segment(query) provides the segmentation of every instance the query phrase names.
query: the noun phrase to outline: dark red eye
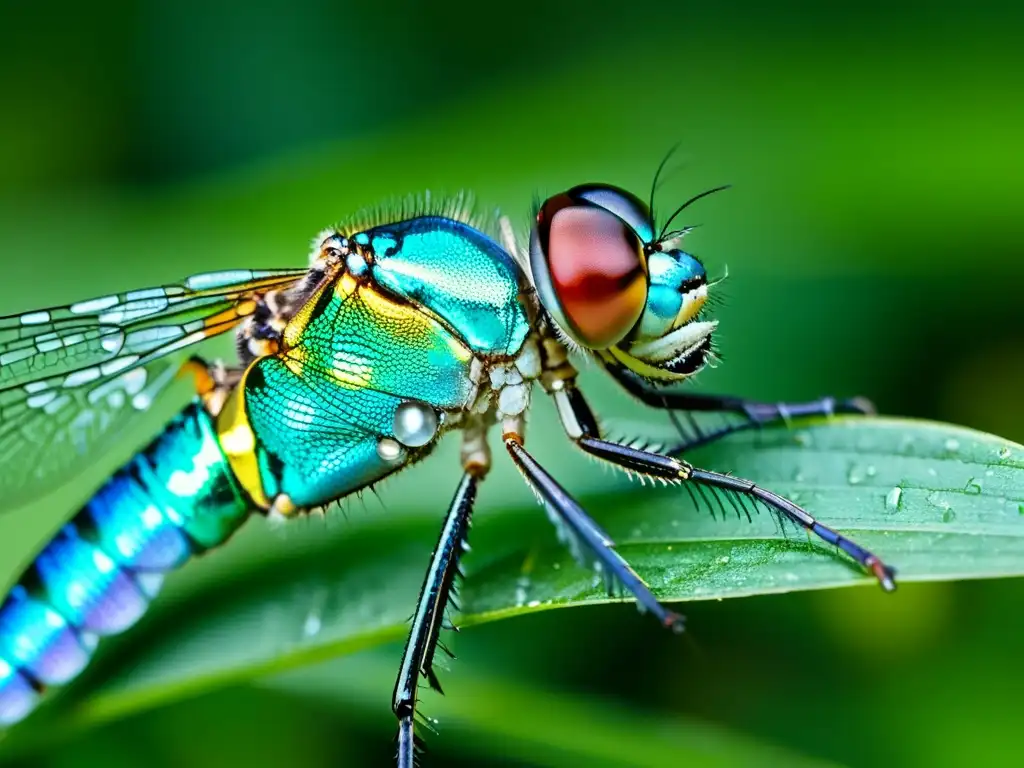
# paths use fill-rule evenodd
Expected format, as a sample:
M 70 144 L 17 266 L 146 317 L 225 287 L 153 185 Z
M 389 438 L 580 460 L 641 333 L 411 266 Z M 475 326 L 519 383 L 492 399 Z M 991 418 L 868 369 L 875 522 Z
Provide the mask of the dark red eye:
M 542 303 L 566 333 L 583 346 L 593 349 L 604 349 L 622 340 L 637 323 L 647 303 L 648 277 L 643 244 L 634 229 L 608 208 L 574 196 L 571 191 L 548 199 L 539 210 L 531 242 L 531 267 Z M 610 194 L 618 190 L 607 188 Z

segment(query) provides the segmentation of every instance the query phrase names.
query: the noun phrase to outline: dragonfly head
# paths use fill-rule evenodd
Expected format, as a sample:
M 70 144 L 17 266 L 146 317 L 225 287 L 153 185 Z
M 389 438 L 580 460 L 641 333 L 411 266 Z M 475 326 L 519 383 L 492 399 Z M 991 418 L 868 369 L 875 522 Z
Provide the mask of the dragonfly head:
M 697 258 L 677 247 L 689 229 L 657 232 L 650 207 L 630 192 L 609 185 L 589 184 L 576 187 L 546 200 L 538 209 L 531 236 L 530 267 L 541 304 L 557 329 L 572 343 L 599 355 L 605 362 L 657 381 L 677 381 L 701 370 L 711 352 L 711 335 L 718 322 L 700 319 L 709 292 L 705 268 Z

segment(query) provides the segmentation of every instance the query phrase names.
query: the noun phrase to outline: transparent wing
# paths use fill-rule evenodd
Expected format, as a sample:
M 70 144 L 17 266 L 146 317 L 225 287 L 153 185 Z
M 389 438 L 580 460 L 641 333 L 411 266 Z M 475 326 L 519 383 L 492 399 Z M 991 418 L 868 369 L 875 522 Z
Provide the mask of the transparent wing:
M 195 275 L 178 284 L 114 294 L 63 306 L 0 317 L 0 491 L 7 509 L 60 484 L 98 455 L 108 440 L 121 432 L 129 419 L 150 406 L 159 392 L 174 378 L 188 347 L 230 330 L 255 309 L 254 294 L 288 286 L 306 273 L 303 269 L 266 271 L 236 270 Z

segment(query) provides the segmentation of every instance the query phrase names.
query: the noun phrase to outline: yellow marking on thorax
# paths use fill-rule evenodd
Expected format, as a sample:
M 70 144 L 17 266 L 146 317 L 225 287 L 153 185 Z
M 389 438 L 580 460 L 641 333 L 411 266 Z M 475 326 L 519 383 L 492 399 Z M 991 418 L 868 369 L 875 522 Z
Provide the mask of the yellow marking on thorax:
M 244 405 L 244 387 L 248 370 L 229 396 L 216 421 L 216 428 L 218 440 L 231 468 L 239 482 L 255 504 L 264 509 L 269 509 L 271 505 L 262 486 L 256 454 L 256 438 L 248 419 Z
M 373 370 L 371 366 L 359 361 L 345 360 L 341 354 L 336 354 L 334 358 L 334 365 L 331 370 L 331 374 L 335 381 L 349 388 L 358 389 L 368 387 L 371 383 Z
M 307 359 L 307 352 L 305 348 L 301 346 L 297 346 L 290 349 L 280 355 L 279 359 L 286 368 L 297 377 L 303 376 L 303 369 Z
M 336 381 L 346 387 L 357 389 L 368 387 L 372 383 L 373 369 L 364 358 L 349 357 L 339 351 L 334 357 L 331 373 Z M 335 283 L 335 293 L 339 300 L 343 301 L 348 300 L 358 291 L 356 299 L 366 305 L 373 314 L 379 314 L 368 299 L 378 295 L 373 289 L 359 284 L 351 275 L 346 273 Z
M 472 352 L 455 334 L 428 313 L 409 304 L 397 302 L 385 294 L 371 287 L 365 286 L 359 290 L 359 298 L 373 315 L 387 319 L 399 325 L 401 329 L 393 334 L 412 346 L 423 347 L 430 345 L 433 339 L 443 338 L 455 359 L 467 364 L 472 357 Z
M 436 320 L 419 308 L 405 302 L 396 300 L 371 284 L 359 282 L 346 272 L 332 283 L 324 286 L 320 291 L 330 288 L 339 302 L 345 302 L 363 318 L 353 322 L 365 322 L 368 328 L 374 328 L 383 348 L 391 347 L 393 342 L 420 349 L 429 348 L 440 339 L 444 340 L 454 359 L 468 363 L 473 354 L 459 339 Z M 362 389 L 372 385 L 374 373 L 373 359 L 339 349 L 332 354 L 329 373 L 333 380 L 346 389 Z M 293 318 L 285 332 L 284 340 L 288 350 L 280 357 L 290 371 L 300 376 L 308 352 L 302 344 L 301 334 L 311 320 L 311 309 L 322 295 L 318 290 Z
M 287 324 L 282 335 L 283 346 L 287 348 L 294 347 L 299 344 L 302 335 L 312 318 L 312 313 L 323 293 L 332 283 L 326 281 L 313 292 L 291 318 Z

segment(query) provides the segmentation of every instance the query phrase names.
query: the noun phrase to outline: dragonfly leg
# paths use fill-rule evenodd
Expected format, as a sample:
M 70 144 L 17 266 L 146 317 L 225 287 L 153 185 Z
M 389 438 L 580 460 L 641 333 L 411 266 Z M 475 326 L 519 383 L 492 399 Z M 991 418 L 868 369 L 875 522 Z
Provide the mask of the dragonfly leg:
M 399 768 L 413 768 L 417 748 L 415 730 L 417 697 L 420 678 L 425 677 L 433 690 L 442 692 L 433 664 L 441 629 L 446 628 L 445 618 L 456 578 L 461 575 L 459 562 L 462 552 L 468 549 L 467 536 L 478 484 L 489 468 L 490 459 L 482 429 L 469 428 L 465 431 L 462 455 L 464 474 L 452 500 L 420 591 L 410 633 L 405 648 L 393 695 L 393 710 L 399 721 L 397 764 Z
M 219 362 L 211 363 L 198 356 L 192 356 L 182 364 L 178 375 L 182 377 L 193 377 L 196 390 L 207 411 L 214 416 L 219 414 L 228 396 L 240 380 L 245 369 L 239 367 L 228 367 Z
M 684 618 L 662 605 L 651 592 L 648 586 L 614 548 L 614 542 L 586 512 L 579 504 L 536 460 L 524 447 L 522 430 L 510 430 L 506 427 L 504 437 L 506 448 L 517 467 L 544 505 L 561 538 L 579 563 L 593 566 L 603 576 L 610 593 L 619 587 L 633 596 L 642 610 L 655 616 L 663 626 L 681 632 L 684 626 Z
M 779 421 L 787 422 L 793 418 L 847 414 L 871 415 L 876 412 L 872 403 L 864 398 L 838 399 L 830 396 L 804 402 L 765 403 L 733 396 L 667 391 L 650 384 L 625 369 L 609 369 L 613 376 L 625 390 L 648 406 L 663 410 L 687 412 L 688 417 L 694 412 L 728 412 L 741 416 L 742 420 L 712 429 L 701 427 L 691 416 L 686 427 L 680 429 L 686 438 L 667 452 L 680 455 L 687 450 L 715 441 L 736 432 L 763 427 Z
M 628 472 L 671 483 L 688 482 L 737 494 L 761 503 L 825 541 L 837 547 L 875 577 L 887 592 L 895 589 L 894 570 L 871 552 L 829 527 L 819 522 L 811 515 L 793 502 L 748 480 L 698 468 L 678 458 L 602 439 L 591 410 L 580 392 L 572 381 L 563 381 L 552 393 L 558 404 L 558 411 L 567 433 L 582 450 L 595 457 L 610 463 Z

